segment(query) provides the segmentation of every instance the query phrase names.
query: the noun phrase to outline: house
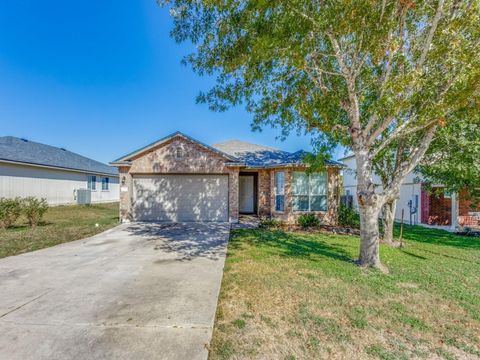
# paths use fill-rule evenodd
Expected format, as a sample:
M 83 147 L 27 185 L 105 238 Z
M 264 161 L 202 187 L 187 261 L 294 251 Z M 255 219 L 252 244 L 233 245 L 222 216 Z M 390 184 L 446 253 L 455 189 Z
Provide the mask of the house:
M 91 189 L 91 199 L 92 203 L 119 201 L 119 183 L 118 172 L 116 168 L 82 156 L 64 149 L 10 136 L 0 137 L 0 198 L 33 197 L 46 199 L 50 205 L 73 204 L 77 203 L 77 190 L 82 189 Z
M 397 201 L 395 220 L 399 222 L 402 221 L 402 211 L 403 213 L 403 221 L 408 224 L 419 225 L 447 226 L 454 229 L 458 226 L 480 226 L 480 205 L 472 208 L 472 204 L 466 191 L 458 193 L 448 193 L 441 184 L 435 185 L 428 190 L 420 174 L 410 173 L 403 182 L 400 189 L 400 197 Z M 350 155 L 339 160 L 346 166 L 343 172 L 343 182 L 344 194 L 352 196 L 354 206 L 358 207 L 356 195 L 357 188 L 356 171 L 356 164 L 354 155 Z M 382 188 L 380 178 L 375 175 L 374 180 L 379 190 Z
M 272 148 L 239 141 L 231 141 L 209 146 L 182 133 L 177 132 L 120 158 L 110 163 L 119 168 L 120 180 L 120 216 L 123 221 L 156 221 L 179 222 L 201 221 L 238 222 L 239 214 L 252 214 L 293 222 L 303 213 L 314 213 L 326 223 L 335 223 L 338 198 L 339 175 L 342 164 L 332 161 L 326 162 L 324 172 L 306 173 L 307 165 L 302 162 L 305 152 L 290 153 Z

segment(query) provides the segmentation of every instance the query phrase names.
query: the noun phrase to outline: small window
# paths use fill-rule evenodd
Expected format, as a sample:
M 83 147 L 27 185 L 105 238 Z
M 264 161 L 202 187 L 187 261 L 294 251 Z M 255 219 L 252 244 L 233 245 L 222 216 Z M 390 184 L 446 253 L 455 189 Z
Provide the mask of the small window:
M 95 191 L 96 189 L 96 176 L 88 176 L 87 187 L 90 190 Z
M 183 149 L 179 147 L 175 149 L 175 159 L 179 160 L 182 159 L 183 159 Z
M 109 179 L 108 177 L 104 177 L 103 179 L 102 177 L 102 191 L 108 191 L 109 189 Z
M 275 211 L 283 212 L 284 210 L 284 199 L 285 201 L 284 187 L 285 183 L 284 178 L 284 172 L 276 172 L 275 175 Z

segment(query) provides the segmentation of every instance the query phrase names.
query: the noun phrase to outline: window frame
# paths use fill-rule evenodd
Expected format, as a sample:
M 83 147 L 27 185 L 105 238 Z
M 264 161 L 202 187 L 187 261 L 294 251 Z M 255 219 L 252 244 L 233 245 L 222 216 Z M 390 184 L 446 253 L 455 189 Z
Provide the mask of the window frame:
M 307 212 L 319 213 L 328 212 L 328 174 L 326 171 L 322 172 L 317 172 L 309 174 L 303 171 L 294 171 L 292 174 L 292 185 L 291 189 L 292 203 L 292 211 L 299 213 L 309 213 Z M 311 184 L 312 180 L 312 175 L 316 176 L 320 175 L 324 180 L 325 194 L 316 194 L 312 193 L 312 188 Z M 299 194 L 295 193 L 297 185 L 296 186 L 295 180 L 296 174 L 303 174 L 306 178 L 306 185 L 307 189 L 306 193 Z M 325 204 L 325 208 L 320 210 L 312 210 L 312 199 L 316 197 L 325 198 L 326 202 Z M 308 209 L 299 209 L 297 205 L 296 198 L 298 197 L 306 197 L 308 202 Z
M 96 191 L 97 189 L 96 185 L 97 179 L 96 175 L 89 175 L 87 179 L 87 189 L 91 191 Z
M 275 212 L 282 213 L 285 211 L 285 171 L 275 171 L 274 174 L 274 200 Z M 282 177 L 282 189 L 281 193 L 278 192 L 279 186 L 277 176 L 281 175 Z M 279 195 L 283 197 L 283 203 L 279 204 L 278 199 Z M 281 205 L 281 210 L 278 206 Z
M 175 152 L 174 156 L 175 160 L 182 160 L 184 157 L 184 149 L 181 147 L 177 147 L 176 149 L 175 147 Z
M 110 181 L 109 177 L 102 177 L 101 187 L 102 191 L 109 191 L 110 189 L 109 184 L 110 186 Z

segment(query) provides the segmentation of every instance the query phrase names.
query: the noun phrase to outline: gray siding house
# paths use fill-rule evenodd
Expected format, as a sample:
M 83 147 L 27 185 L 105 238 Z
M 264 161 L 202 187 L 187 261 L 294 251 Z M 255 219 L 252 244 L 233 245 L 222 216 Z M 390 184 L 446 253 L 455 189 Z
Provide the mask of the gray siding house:
M 64 149 L 10 136 L 0 137 L 0 198 L 26 197 L 30 196 L 46 199 L 50 205 L 73 204 L 77 203 L 77 190 L 82 189 L 91 189 L 91 203 L 112 202 L 119 200 L 119 181 L 118 172 L 115 168 Z

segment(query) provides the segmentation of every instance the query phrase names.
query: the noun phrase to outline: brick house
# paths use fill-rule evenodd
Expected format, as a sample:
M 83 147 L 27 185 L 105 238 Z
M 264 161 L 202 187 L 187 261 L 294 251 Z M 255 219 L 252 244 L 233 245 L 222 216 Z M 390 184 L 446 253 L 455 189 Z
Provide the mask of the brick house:
M 474 204 L 470 199 L 467 191 L 462 191 L 456 196 L 452 196 L 452 194 L 445 192 L 443 187 L 437 185 L 428 192 L 422 185 L 421 194 L 421 223 L 431 225 L 439 225 L 452 226 L 452 211 L 455 211 L 455 206 L 452 206 L 452 202 L 457 201 L 457 223 L 461 226 L 480 226 L 480 204 Z
M 180 132 L 177 132 L 120 158 L 111 163 L 119 168 L 120 182 L 120 216 L 123 221 L 162 221 L 177 222 L 200 221 L 238 222 L 239 214 L 253 214 L 293 222 L 303 213 L 314 213 L 325 223 L 332 224 L 336 222 L 341 163 L 330 161 L 325 162 L 325 169 L 320 172 L 306 172 L 308 166 L 302 160 L 306 153 L 302 151 L 291 153 L 272 148 L 234 140 L 210 146 L 202 143 Z

